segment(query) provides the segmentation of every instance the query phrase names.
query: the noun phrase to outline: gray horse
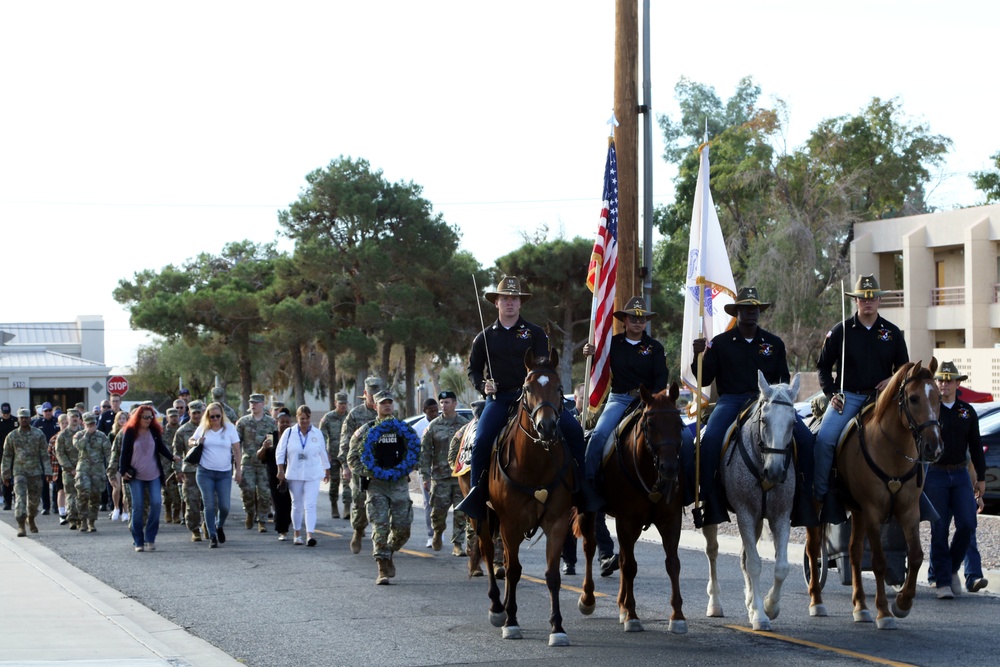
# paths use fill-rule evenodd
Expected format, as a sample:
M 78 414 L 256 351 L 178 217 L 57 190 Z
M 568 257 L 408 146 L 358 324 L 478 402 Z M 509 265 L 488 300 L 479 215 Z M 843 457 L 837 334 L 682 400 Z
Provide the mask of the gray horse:
M 745 580 L 745 599 L 749 620 L 755 630 L 771 630 L 770 620 L 778 617 L 781 587 L 789 571 L 787 551 L 795 486 L 795 463 L 793 459 L 792 432 L 796 416 L 793 402 L 798 393 L 800 377 L 796 375 L 790 384 L 768 385 L 762 373 L 758 372 L 759 397 L 742 426 L 733 433 L 720 468 L 728 501 L 735 512 L 742 541 L 741 566 Z M 707 617 L 723 617 L 716 567 L 718 550 L 717 525 L 704 527 L 710 574 L 708 589 L 709 600 Z M 763 599 L 760 579 L 762 566 L 757 544 L 762 534 L 763 520 L 767 519 L 773 539 L 775 554 L 774 584 Z

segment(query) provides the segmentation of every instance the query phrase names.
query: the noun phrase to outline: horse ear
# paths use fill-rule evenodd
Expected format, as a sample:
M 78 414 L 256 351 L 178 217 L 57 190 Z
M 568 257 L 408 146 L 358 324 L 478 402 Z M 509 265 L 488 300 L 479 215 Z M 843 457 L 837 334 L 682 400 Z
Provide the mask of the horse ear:
M 639 388 L 639 395 L 644 404 L 649 405 L 652 401 L 652 396 L 646 388 L 644 384 L 640 383 Z
M 770 392 L 770 386 L 767 381 L 762 372 L 758 368 L 758 385 L 761 395 L 768 396 Z
M 534 354 L 533 349 L 529 348 L 525 354 L 525 364 L 526 370 L 530 371 L 534 367 L 535 363 L 535 358 Z
M 928 368 L 929 368 L 930 371 L 932 376 L 935 374 L 938 367 L 938 362 L 936 358 L 932 356 L 932 359 L 930 364 Z
M 792 380 L 791 385 L 791 391 L 793 398 L 797 398 L 798 396 L 800 385 L 800 373 L 796 373 Z
M 558 351 L 554 348 L 550 348 L 549 354 L 549 358 L 550 364 L 554 367 L 558 367 L 559 359 Z
M 675 402 L 679 397 L 679 386 L 677 382 L 672 382 L 669 388 L 668 396 Z

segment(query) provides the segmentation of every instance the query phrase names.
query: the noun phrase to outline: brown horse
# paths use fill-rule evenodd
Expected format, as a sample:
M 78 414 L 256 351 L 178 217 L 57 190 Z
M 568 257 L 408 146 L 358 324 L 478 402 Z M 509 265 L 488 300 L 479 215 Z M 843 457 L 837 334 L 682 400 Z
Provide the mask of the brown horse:
M 474 538 L 478 533 L 478 521 L 468 518 L 471 530 L 468 534 L 466 549 L 468 561 L 468 577 L 478 577 L 483 576 L 483 570 L 481 565 L 482 555 L 480 550 L 478 538 Z M 478 422 L 478 418 L 473 418 L 473 420 L 459 430 L 455 437 L 460 439 L 460 447 L 453 446 L 456 450 L 469 449 L 474 441 Z M 503 564 L 502 544 L 498 535 L 494 541 L 495 549 L 494 559 L 495 575 L 498 579 L 503 579 L 505 575 Z M 467 496 L 471 489 L 471 478 L 469 474 L 469 468 L 466 464 L 463 471 L 457 475 L 458 484 L 463 497 Z M 457 461 L 453 461 L 453 469 L 457 469 Z
M 935 462 L 942 454 L 943 444 L 939 422 L 940 396 L 933 379 L 938 361 L 934 357 L 928 367 L 922 367 L 921 362 L 907 363 L 894 374 L 878 397 L 874 409 L 860 417 L 860 427 L 851 431 L 836 454 L 837 471 L 847 493 L 852 523 L 850 554 L 855 622 L 873 622 L 867 606 L 861 573 L 865 537 L 871 549 L 871 565 L 876 581 L 876 624 L 879 629 L 895 629 L 895 617 L 906 617 L 912 608 L 917 575 L 923 560 L 919 534 L 919 502 L 923 487 L 923 464 Z M 880 538 L 880 527 L 893 516 L 902 528 L 907 544 L 907 576 L 904 584 L 894 601 L 890 612 L 885 590 L 886 559 Z M 810 564 L 810 615 L 826 616 L 821 595 L 820 569 L 821 547 L 825 527 L 809 528 L 806 549 Z
M 479 524 L 479 545 L 489 573 L 490 622 L 495 626 L 502 626 L 504 639 L 519 639 L 522 635 L 518 624 L 516 591 L 522 570 L 518 553 L 523 539 L 530 539 L 540 527 L 546 536 L 547 569 L 545 574 L 551 602 L 549 646 L 564 646 L 570 644 L 563 628 L 559 604 L 560 577 L 559 566 L 560 553 L 569 529 L 574 473 L 572 455 L 559 430 L 559 419 L 564 417 L 562 389 L 558 371 L 558 354 L 553 350 L 549 358 L 537 358 L 530 349 L 524 358 L 527 372 L 515 418 L 501 435 L 489 469 L 489 497 L 493 510 L 486 521 Z M 505 596 L 502 605 L 493 565 L 494 545 L 491 535 L 498 528 L 503 541 L 506 567 Z
M 670 388 L 653 395 L 642 385 L 639 390 L 644 406 L 641 417 L 621 434 L 612 455 L 602 466 L 605 488 L 614 491 L 607 494 L 607 514 L 615 517 L 620 549 L 619 621 L 627 632 L 641 632 L 643 628 L 635 610 L 634 582 L 637 571 L 634 546 L 644 528 L 654 524 L 659 531 L 666 558 L 665 562 L 672 589 L 669 629 L 672 633 L 682 634 L 687 632 L 687 624 L 683 613 L 679 580 L 680 562 L 678 551 L 682 522 L 683 494 L 679 484 L 682 420 L 676 403 L 679 393 L 678 385 L 674 382 Z M 592 613 L 595 604 L 593 575 L 591 565 L 596 547 L 594 536 L 594 514 L 578 515 L 574 523 L 574 533 L 584 537 L 586 571 L 579 606 L 584 614 Z

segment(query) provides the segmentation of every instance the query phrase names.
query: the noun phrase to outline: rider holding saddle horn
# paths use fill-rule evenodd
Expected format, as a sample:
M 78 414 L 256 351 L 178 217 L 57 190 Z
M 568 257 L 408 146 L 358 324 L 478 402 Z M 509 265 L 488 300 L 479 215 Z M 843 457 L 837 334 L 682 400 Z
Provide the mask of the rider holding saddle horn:
M 699 481 L 704 505 L 704 515 L 695 514 L 695 524 L 712 525 L 729 520 L 722 491 L 721 481 L 717 477 L 723 441 L 726 433 L 746 405 L 758 396 L 758 369 L 769 384 L 790 382 L 784 342 L 779 337 L 758 327 L 758 318 L 771 304 L 760 300 L 756 286 L 740 288 L 734 303 L 725 305 L 725 313 L 738 318 L 734 328 L 716 336 L 707 344 L 704 338 L 694 340 L 692 345 L 695 357 L 704 352 L 702 367 L 702 387 L 715 381 L 719 399 L 702 434 Z M 792 436 L 798 445 L 800 467 L 808 468 L 814 437 L 797 414 Z M 697 360 L 692 365 L 692 370 L 697 373 Z M 693 461 L 693 457 L 686 456 L 684 460 Z
M 494 291 L 487 292 L 484 297 L 498 309 L 498 319 L 476 336 L 473 342 L 468 368 L 468 376 L 474 388 L 486 398 L 486 404 L 479 420 L 472 450 L 470 479 L 474 485 L 467 496 L 456 508 L 476 520 L 485 519 L 488 496 L 488 482 L 484 477 L 489 468 L 489 458 L 493 443 L 508 420 L 509 409 L 518 399 L 526 376 L 525 355 L 530 348 L 536 357 L 549 357 L 548 339 L 542 328 L 523 319 L 520 315 L 521 306 L 532 294 L 522 291 L 518 278 L 504 276 Z M 579 468 L 583 469 L 584 442 L 582 429 L 575 419 L 565 415 L 557 421 L 563 437 L 570 449 Z

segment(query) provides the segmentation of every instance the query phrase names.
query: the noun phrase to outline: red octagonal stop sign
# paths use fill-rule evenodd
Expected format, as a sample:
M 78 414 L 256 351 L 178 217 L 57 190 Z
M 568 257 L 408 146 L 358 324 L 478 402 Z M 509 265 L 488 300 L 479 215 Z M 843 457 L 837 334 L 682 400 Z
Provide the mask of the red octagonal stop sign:
M 108 387 L 109 393 L 118 394 L 119 396 L 123 396 L 127 393 L 129 386 L 127 379 L 121 376 L 112 376 L 108 382 Z

